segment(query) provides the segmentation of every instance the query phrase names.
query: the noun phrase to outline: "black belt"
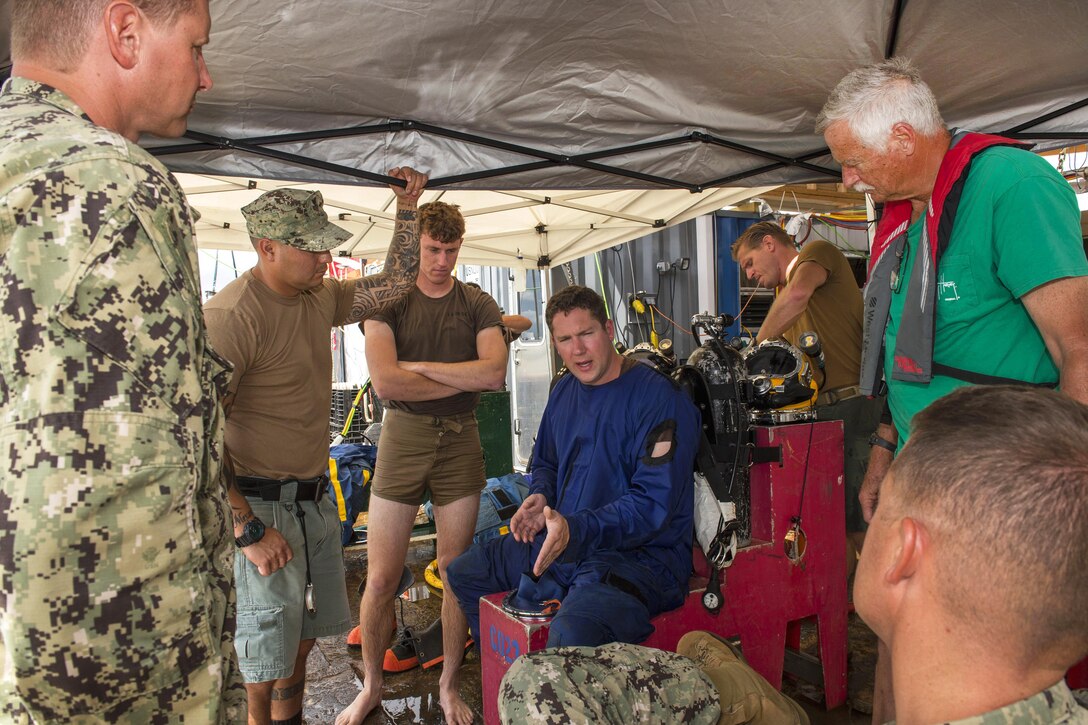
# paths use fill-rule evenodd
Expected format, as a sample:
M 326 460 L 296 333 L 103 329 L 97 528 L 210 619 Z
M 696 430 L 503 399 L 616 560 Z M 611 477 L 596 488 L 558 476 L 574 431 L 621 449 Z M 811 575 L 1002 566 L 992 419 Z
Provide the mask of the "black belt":
M 243 495 L 257 497 L 265 501 L 283 501 L 283 489 L 288 484 L 297 483 L 294 497 L 285 500 L 302 501 L 320 501 L 326 491 L 329 480 L 327 475 L 323 475 L 308 479 L 291 479 L 279 480 L 260 477 L 236 476 L 236 486 Z

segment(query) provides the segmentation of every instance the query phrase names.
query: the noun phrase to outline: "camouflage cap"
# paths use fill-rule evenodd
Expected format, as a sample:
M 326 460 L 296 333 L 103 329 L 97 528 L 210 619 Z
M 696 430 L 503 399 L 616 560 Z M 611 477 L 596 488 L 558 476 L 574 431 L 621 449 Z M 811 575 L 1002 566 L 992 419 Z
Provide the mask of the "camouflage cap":
M 241 210 L 246 220 L 248 232 L 252 237 L 275 240 L 304 251 L 321 252 L 333 249 L 350 238 L 352 234 L 329 221 L 323 207 L 323 198 L 321 192 L 297 189 L 277 189 L 265 193 Z

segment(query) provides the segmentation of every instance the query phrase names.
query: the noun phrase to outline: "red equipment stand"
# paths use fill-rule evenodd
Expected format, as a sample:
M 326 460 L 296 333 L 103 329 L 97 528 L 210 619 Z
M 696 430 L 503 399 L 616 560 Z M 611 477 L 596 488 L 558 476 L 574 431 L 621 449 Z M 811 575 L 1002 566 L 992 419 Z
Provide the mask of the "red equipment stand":
M 781 462 L 761 463 L 750 468 L 752 542 L 738 551 L 732 566 L 722 571 L 723 608 L 714 616 L 702 606 L 702 595 L 709 572 L 701 551 L 696 547 L 691 592 L 681 607 L 653 618 L 654 633 L 641 645 L 674 651 L 680 638 L 689 631 L 706 630 L 724 637 L 739 637 L 746 661 L 775 687 L 781 686 L 788 637 L 795 646 L 802 620 L 816 619 L 819 661 L 801 655 L 793 660 L 818 666 L 822 671 L 826 707 L 831 710 L 845 702 L 847 674 L 847 603 L 842 424 L 835 421 L 754 428 L 757 448 L 781 448 Z M 484 722 L 497 725 L 499 685 L 510 664 L 521 654 L 543 649 L 547 641 L 549 624 L 526 624 L 505 613 L 500 605 L 505 592 L 481 598 L 481 645 Z M 784 537 L 799 513 L 808 548 L 798 564 L 791 563 L 784 554 Z
M 1067 671 L 1065 680 L 1071 689 L 1088 688 L 1088 656 Z

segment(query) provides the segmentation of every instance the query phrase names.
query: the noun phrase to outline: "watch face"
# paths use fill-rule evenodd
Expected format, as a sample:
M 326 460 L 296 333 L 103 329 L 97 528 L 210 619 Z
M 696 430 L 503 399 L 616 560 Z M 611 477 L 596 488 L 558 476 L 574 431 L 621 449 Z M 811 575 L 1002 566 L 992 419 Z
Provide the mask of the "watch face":
M 244 528 L 244 536 L 254 543 L 260 540 L 263 536 L 265 532 L 265 526 L 260 519 L 255 518 L 247 522 Z
M 244 525 L 243 531 L 241 536 L 235 539 L 236 545 L 240 547 L 246 547 L 261 540 L 265 533 L 265 526 L 259 518 L 254 517 Z

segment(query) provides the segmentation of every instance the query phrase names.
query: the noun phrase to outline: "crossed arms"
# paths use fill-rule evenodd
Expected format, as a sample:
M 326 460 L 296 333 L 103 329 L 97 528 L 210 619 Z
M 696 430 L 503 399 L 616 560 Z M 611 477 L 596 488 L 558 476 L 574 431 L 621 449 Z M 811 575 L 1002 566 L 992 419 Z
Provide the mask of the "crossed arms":
M 364 325 L 366 340 L 365 355 L 375 391 L 383 399 L 405 401 L 423 401 L 444 398 L 462 392 L 481 392 L 499 389 L 504 383 L 507 363 L 507 350 L 500 328 L 496 326 L 481 330 L 476 337 L 477 354 L 479 359 L 454 363 L 419 361 L 398 361 L 395 339 L 390 325 L 378 320 L 365 320 Z

